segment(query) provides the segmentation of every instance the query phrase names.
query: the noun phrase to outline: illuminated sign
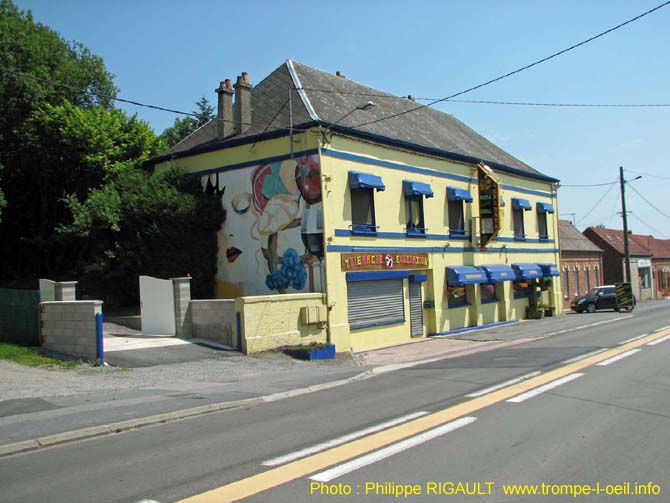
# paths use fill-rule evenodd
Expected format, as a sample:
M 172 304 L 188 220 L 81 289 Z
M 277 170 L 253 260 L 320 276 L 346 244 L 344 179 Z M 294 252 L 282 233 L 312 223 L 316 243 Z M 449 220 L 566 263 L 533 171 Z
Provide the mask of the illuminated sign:
M 483 163 L 478 164 L 479 211 L 480 217 L 479 222 L 480 248 L 485 249 L 490 241 L 496 237 L 501 228 L 502 223 L 501 212 L 501 195 L 500 184 L 495 178 L 492 169 Z
M 424 269 L 428 267 L 428 253 L 405 253 L 401 254 L 395 253 L 343 253 L 341 256 L 341 271 L 351 271 L 409 269 Z

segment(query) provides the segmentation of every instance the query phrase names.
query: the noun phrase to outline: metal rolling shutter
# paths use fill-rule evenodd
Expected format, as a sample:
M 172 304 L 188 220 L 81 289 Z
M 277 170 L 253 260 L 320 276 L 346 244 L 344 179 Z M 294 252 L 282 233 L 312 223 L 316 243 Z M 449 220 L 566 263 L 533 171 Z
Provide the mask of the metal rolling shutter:
M 411 334 L 412 337 L 423 335 L 423 313 L 421 291 L 421 283 L 415 282 L 410 282 L 409 287 L 410 314 Z
M 403 322 L 405 318 L 404 308 L 403 279 L 384 279 L 380 280 L 347 282 L 348 306 L 348 319 L 351 328 L 358 328 L 366 326 L 373 326 L 379 324 L 388 324 L 396 322 Z

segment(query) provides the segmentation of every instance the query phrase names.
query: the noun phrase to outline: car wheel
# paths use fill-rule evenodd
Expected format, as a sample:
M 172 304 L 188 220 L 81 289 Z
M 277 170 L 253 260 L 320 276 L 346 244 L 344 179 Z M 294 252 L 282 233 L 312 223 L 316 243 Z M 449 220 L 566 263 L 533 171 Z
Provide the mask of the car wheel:
M 589 313 L 593 313 L 596 311 L 596 307 L 595 304 L 591 303 L 588 303 L 586 307 L 586 311 Z

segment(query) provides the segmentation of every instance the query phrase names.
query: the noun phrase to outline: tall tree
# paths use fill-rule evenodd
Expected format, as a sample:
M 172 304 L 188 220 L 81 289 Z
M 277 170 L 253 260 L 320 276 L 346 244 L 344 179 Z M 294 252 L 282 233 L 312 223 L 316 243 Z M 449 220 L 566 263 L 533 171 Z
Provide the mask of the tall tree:
M 172 126 L 167 128 L 161 133 L 160 137 L 169 148 L 174 145 L 208 122 L 212 117 L 214 113 L 214 109 L 207 99 L 204 95 L 195 103 L 197 110 L 192 112 L 198 117 L 188 116 L 181 118 L 176 118 Z
M 61 200 L 66 194 L 65 186 L 69 182 L 59 177 L 77 169 L 68 163 L 71 159 L 60 155 L 60 131 L 51 130 L 45 139 L 39 136 L 48 128 L 39 122 L 46 119 L 44 114 L 56 113 L 52 107 L 65 106 L 72 115 L 75 110 L 110 110 L 117 90 L 101 58 L 92 54 L 81 44 L 66 42 L 52 29 L 34 21 L 30 11 L 20 11 L 11 0 L 0 0 L 0 132 L 0 165 L 4 166 L 1 182 L 5 205 L 0 226 L 0 276 L 21 275 L 27 273 L 38 275 L 49 272 L 48 262 L 42 259 L 49 256 L 50 238 L 63 205 Z M 72 142 L 70 152 L 77 150 L 76 142 Z M 58 166 L 53 165 L 54 160 L 58 161 Z M 81 189 L 87 190 L 85 183 Z

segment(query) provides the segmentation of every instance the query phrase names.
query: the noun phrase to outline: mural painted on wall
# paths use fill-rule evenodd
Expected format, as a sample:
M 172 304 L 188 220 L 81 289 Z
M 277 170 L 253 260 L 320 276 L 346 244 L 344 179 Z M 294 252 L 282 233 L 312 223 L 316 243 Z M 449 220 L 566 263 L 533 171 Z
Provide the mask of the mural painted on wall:
M 226 216 L 218 235 L 218 249 L 216 297 L 221 298 L 233 298 L 239 296 L 299 292 L 322 292 L 322 264 L 323 252 L 322 209 L 319 155 L 308 156 L 206 175 L 201 178 L 204 191 L 219 193 Z

